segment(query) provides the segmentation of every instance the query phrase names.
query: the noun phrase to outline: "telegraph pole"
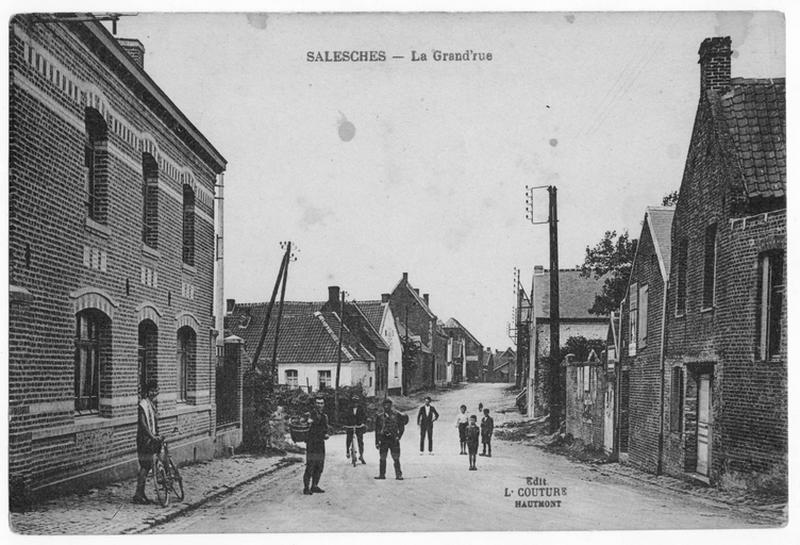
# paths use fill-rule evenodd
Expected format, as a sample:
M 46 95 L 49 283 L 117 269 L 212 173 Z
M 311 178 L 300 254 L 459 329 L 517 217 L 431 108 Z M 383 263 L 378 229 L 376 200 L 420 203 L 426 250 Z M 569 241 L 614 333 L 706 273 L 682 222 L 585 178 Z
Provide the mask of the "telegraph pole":
M 520 279 L 520 270 L 515 267 L 514 270 L 515 277 L 516 305 L 516 314 L 515 318 L 516 326 L 516 370 L 515 385 L 518 389 L 521 385 L 522 365 L 522 330 L 521 332 L 522 303 L 523 299 L 522 294 L 522 289 Z
M 565 398 L 565 385 L 561 382 L 560 347 L 560 324 L 559 281 L 558 239 L 557 212 L 557 188 L 549 185 L 548 189 L 549 197 L 549 223 L 550 257 L 550 373 L 551 390 L 550 403 L 550 432 L 555 434 L 559 429 Z
M 336 421 L 338 421 L 339 415 L 339 394 L 340 374 L 342 355 L 342 342 L 344 323 L 344 316 L 343 316 L 345 296 L 346 292 L 341 289 L 340 312 L 340 323 L 338 344 L 337 357 L 334 398 L 335 410 L 335 415 Z
M 526 186 L 526 217 L 534 225 L 547 223 L 549 227 L 550 273 L 550 307 L 549 312 L 550 338 L 549 397 L 548 401 L 550 413 L 550 433 L 556 433 L 559 429 L 565 401 L 565 385 L 561 379 L 560 350 L 559 262 L 558 258 L 557 207 L 557 188 L 553 186 L 540 186 L 532 187 Z M 533 191 L 547 188 L 549 195 L 549 212 L 547 221 L 534 221 L 533 202 Z M 535 304 L 531 300 L 531 305 Z

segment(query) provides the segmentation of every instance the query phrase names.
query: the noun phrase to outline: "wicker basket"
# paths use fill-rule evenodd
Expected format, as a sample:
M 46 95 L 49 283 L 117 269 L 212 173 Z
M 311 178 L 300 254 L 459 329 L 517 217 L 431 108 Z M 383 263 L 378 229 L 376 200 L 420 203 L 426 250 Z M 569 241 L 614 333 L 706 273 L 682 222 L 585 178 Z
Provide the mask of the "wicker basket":
M 289 425 L 291 438 L 295 443 L 303 442 L 307 441 L 308 432 L 310 428 L 310 424 L 300 421 L 290 421 Z

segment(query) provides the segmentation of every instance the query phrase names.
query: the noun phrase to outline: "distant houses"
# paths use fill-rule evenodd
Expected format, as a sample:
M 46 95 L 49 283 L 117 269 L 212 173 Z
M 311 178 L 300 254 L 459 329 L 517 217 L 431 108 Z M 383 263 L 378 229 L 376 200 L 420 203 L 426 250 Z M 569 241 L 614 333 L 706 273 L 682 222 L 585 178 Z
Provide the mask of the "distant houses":
M 473 334 L 455 318 L 451 317 L 445 324 L 445 330 L 450 338 L 463 346 L 463 360 L 454 373 L 454 381 L 458 382 L 462 381 L 475 382 L 482 380 L 483 346 Z

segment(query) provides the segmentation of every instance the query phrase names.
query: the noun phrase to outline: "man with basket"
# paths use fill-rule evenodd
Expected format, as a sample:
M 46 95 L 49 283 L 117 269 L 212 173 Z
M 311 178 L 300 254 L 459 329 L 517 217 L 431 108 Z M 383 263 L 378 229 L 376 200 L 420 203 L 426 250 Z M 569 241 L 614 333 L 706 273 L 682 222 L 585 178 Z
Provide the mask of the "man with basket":
M 385 479 L 386 468 L 387 452 L 390 452 L 394 462 L 395 475 L 397 480 L 403 480 L 400 462 L 400 440 L 404 432 L 405 426 L 408 422 L 408 416 L 400 413 L 392 409 L 392 402 L 389 398 L 383 401 L 383 412 L 377 416 L 375 433 L 376 435 L 376 448 L 379 449 L 380 458 L 379 467 L 379 475 L 375 479 Z

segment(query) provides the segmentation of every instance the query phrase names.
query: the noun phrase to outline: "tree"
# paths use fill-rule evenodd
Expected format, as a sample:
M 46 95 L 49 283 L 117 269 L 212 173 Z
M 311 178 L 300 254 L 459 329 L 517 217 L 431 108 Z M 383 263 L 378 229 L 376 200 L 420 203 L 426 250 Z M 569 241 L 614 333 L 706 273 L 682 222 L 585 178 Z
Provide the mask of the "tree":
M 606 348 L 606 343 L 604 339 L 595 338 L 593 339 L 588 339 L 582 336 L 572 336 L 567 339 L 566 343 L 562 346 L 560 355 L 562 360 L 569 354 L 572 354 L 577 362 L 583 362 L 588 361 L 591 351 L 594 350 L 596 355 L 600 357 L 602 353 Z
M 593 276 L 597 278 L 605 277 L 601 294 L 596 296 L 593 306 L 588 310 L 591 314 L 606 315 L 618 308 L 625 296 L 638 241 L 630 238 L 627 231 L 619 235 L 614 231 L 607 231 L 602 239 L 592 248 L 586 246 L 586 254 L 584 263 L 581 267 L 581 275 L 585 277 Z
M 662 199 L 662 206 L 676 206 L 679 196 L 679 190 L 675 190 L 665 195 Z

